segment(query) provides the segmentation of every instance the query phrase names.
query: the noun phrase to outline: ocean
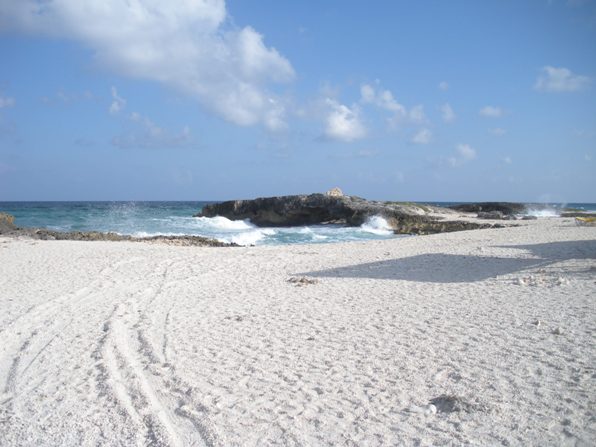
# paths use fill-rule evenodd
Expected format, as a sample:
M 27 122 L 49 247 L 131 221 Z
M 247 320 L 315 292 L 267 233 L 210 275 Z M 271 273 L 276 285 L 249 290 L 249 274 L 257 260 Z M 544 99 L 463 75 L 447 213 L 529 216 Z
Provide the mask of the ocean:
M 208 201 L 184 202 L 169 201 L 161 202 L 154 201 L 116 202 L 0 202 L 0 211 L 13 215 L 17 226 L 46 228 L 59 231 L 91 231 L 112 232 L 140 237 L 159 235 L 197 235 L 242 245 L 272 245 L 302 243 L 327 243 L 403 237 L 393 234 L 384 219 L 375 217 L 359 227 L 346 227 L 331 225 L 318 225 L 284 228 L 260 228 L 253 225 L 248 221 L 233 221 L 223 217 L 205 218 L 191 217 L 201 210 Z M 556 216 L 565 207 L 596 212 L 596 204 L 587 203 L 556 204 L 544 209 L 529 209 L 528 213 L 540 216 Z M 432 205 L 447 206 L 463 202 L 426 202 Z

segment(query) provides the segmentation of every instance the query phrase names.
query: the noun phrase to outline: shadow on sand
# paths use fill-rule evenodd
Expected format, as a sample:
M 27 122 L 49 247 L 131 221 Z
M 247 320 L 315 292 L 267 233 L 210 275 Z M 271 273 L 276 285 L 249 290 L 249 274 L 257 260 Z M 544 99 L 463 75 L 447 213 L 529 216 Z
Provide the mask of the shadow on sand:
M 465 255 L 455 255 L 438 253 L 434 254 L 425 254 L 404 258 L 395 259 L 303 273 L 301 275 L 312 277 L 359 278 L 414 281 L 418 282 L 447 283 L 474 282 L 497 276 L 516 272 L 531 268 L 545 267 L 554 263 L 574 259 L 596 259 L 596 239 L 587 241 L 573 241 L 528 245 L 502 246 L 498 248 L 512 248 L 527 251 L 533 258 L 505 258 L 485 256 Z

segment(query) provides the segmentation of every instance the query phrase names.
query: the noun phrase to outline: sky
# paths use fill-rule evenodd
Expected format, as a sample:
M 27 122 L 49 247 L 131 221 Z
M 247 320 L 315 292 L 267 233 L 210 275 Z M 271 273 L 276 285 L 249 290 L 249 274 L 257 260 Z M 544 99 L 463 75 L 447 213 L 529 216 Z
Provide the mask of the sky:
M 333 0 L 288 2 L 257 0 L 0 0 L 0 200 L 218 200 L 319 192 L 339 187 L 347 194 L 373 199 L 417 201 L 467 201 L 596 202 L 596 0 L 374 1 Z

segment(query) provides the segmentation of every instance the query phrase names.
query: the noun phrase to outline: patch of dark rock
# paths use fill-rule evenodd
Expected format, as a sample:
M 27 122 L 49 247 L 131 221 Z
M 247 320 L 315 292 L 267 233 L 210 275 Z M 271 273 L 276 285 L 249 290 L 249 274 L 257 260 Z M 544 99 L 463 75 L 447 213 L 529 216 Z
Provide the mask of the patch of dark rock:
M 304 277 L 292 277 L 287 280 L 288 282 L 297 285 L 295 286 L 300 286 L 316 284 L 320 281 L 316 279 Z
M 395 234 L 406 234 L 425 235 L 449 232 L 473 230 L 477 229 L 498 228 L 503 228 L 503 225 L 485 223 L 481 223 L 462 221 L 429 221 L 420 223 L 414 222 L 400 223 L 394 231 Z
M 505 215 L 509 215 L 522 214 L 526 209 L 526 205 L 521 203 L 499 202 L 481 202 L 479 203 L 473 203 L 450 206 L 449 208 L 456 211 L 473 213 L 486 212 L 490 213 L 496 211 L 503 213 Z
M 430 400 L 430 403 L 436 407 L 438 413 L 448 413 L 461 412 L 470 413 L 479 411 L 483 412 L 487 412 L 489 408 L 485 405 L 477 402 L 471 402 L 459 396 L 444 394 Z
M 536 220 L 539 218 L 536 216 L 531 215 L 527 215 L 522 217 L 522 220 Z
M 500 211 L 496 211 L 484 212 L 482 211 L 477 213 L 477 218 L 481 219 L 500 220 L 515 220 L 518 218 L 514 215 L 508 214 L 504 214 Z

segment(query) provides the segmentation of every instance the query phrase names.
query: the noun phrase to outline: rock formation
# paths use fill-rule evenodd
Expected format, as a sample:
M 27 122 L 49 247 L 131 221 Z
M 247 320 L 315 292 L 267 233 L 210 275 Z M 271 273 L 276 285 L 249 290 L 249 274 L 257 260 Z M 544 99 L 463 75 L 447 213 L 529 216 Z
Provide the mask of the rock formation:
M 478 228 L 490 227 L 490 225 L 470 222 L 447 221 L 433 215 L 433 213 L 450 213 L 448 209 L 405 202 L 389 202 L 369 201 L 355 196 L 318 194 L 260 198 L 249 200 L 236 200 L 207 205 L 194 217 L 209 217 L 222 216 L 232 220 L 241 220 L 248 219 L 257 226 L 281 227 L 320 224 L 341 224 L 349 226 L 359 226 L 372 216 L 382 216 L 398 234 L 422 234 Z
M 473 203 L 450 206 L 449 208 L 456 211 L 474 213 L 485 212 L 483 213 L 499 212 L 505 215 L 523 214 L 526 210 L 526 205 L 520 203 L 498 202 L 482 202 L 480 203 Z

